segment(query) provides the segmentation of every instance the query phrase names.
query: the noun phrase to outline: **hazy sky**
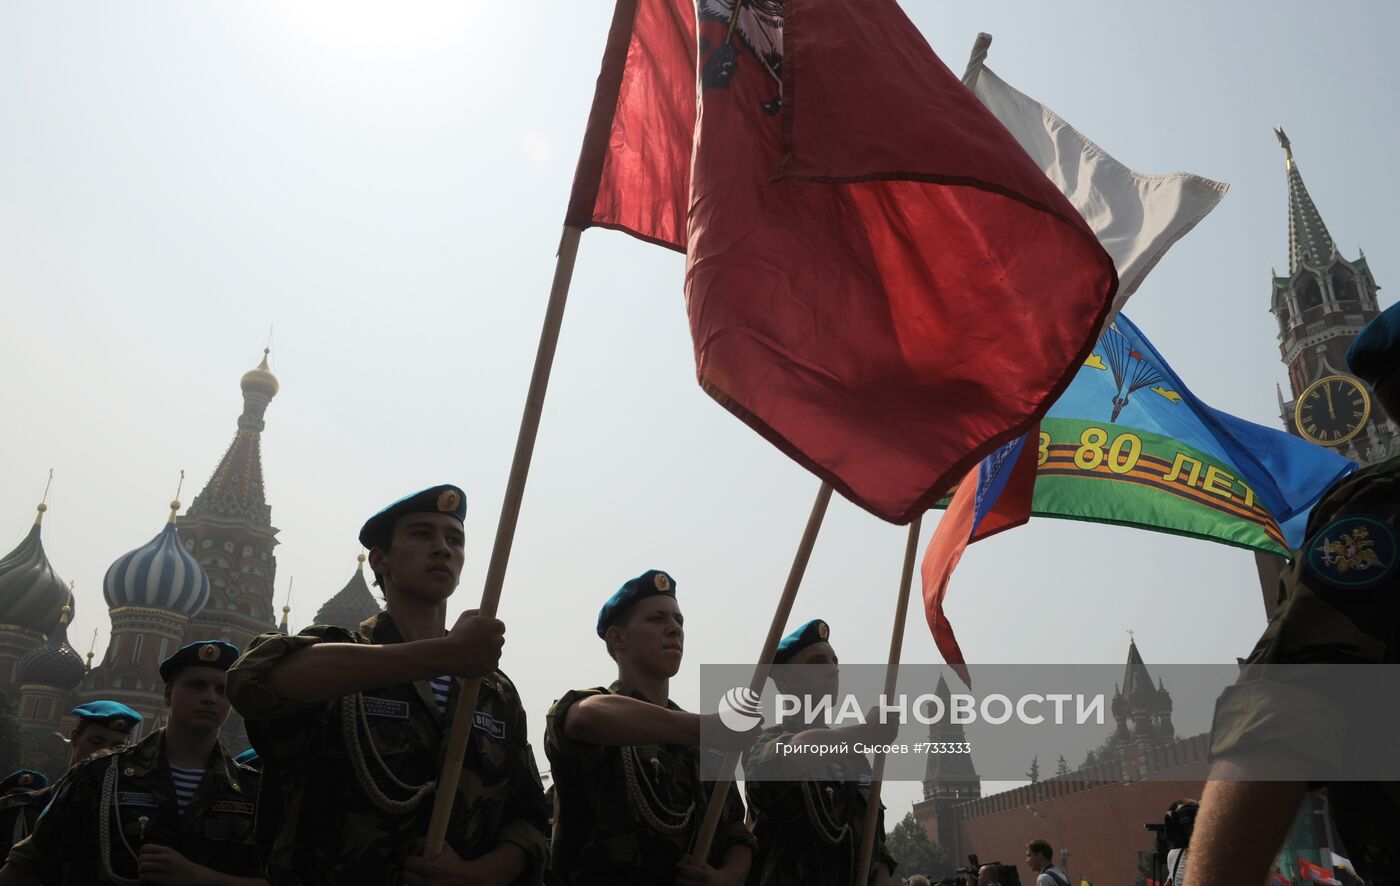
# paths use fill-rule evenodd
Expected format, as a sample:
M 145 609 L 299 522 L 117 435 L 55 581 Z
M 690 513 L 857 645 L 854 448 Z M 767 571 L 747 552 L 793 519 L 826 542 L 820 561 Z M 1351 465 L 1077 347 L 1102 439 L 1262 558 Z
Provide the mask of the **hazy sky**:
M 278 535 L 277 603 L 294 575 L 293 625 L 300 628 L 354 571 L 358 525 L 379 506 L 410 490 L 449 480 L 467 489 L 469 553 L 453 614 L 479 599 L 578 148 L 612 8 L 610 3 L 0 3 L 0 372 L 0 550 L 14 546 L 28 529 L 49 468 L 56 471 L 43 540 L 58 574 L 77 583 L 78 615 L 70 635 L 83 650 L 97 627 L 99 657 L 109 630 L 100 584 L 107 565 L 160 530 L 181 468 L 189 504 L 234 435 L 241 373 L 255 365 L 274 325 L 272 367 L 282 383 L 262 439 L 267 493 Z M 1400 20 L 1394 4 L 1285 2 L 1141 4 L 937 3 L 908 0 L 904 6 L 947 64 L 960 73 L 978 30 L 995 35 L 988 65 L 1141 172 L 1192 171 L 1233 185 L 1227 198 L 1150 276 L 1127 310 L 1196 394 L 1216 407 L 1278 427 L 1275 382 L 1287 383 L 1268 306 L 1270 266 L 1287 269 L 1285 167 L 1271 128 L 1281 121 L 1324 220 L 1348 258 L 1364 247 L 1381 287 L 1400 286 L 1395 46 Z M 699 391 L 684 309 L 681 256 L 610 231 L 585 234 L 501 611 L 509 632 L 503 666 L 524 693 L 537 747 L 548 703 L 568 688 L 609 682 L 614 670 L 592 628 L 599 605 L 624 579 L 655 566 L 675 575 L 688 626 L 686 663 L 672 690 L 681 705 L 698 707 L 697 666 L 756 655 L 818 483 Z M 1123 661 L 1130 628 L 1148 662 L 1229 661 L 1249 650 L 1265 621 L 1251 554 L 1230 547 L 1104 526 L 1041 520 L 971 548 L 951 586 L 948 613 L 972 662 Z M 830 510 L 793 618 L 826 617 L 843 661 L 884 661 L 905 533 L 838 499 Z M 906 661 L 939 660 L 916 608 L 903 646 Z M 888 785 L 885 800 L 897 818 L 918 794 L 917 785 Z

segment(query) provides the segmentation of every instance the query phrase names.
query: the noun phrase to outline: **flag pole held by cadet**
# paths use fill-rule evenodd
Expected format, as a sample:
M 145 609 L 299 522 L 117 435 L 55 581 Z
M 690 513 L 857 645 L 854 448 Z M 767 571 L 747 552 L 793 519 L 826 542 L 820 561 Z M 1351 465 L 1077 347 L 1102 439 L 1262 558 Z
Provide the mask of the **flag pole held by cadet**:
M 581 233 L 579 228 L 565 226 L 558 252 L 556 267 L 536 358 L 479 609 L 481 616 L 491 618 L 496 616 L 537 434 Z M 442 771 L 439 778 L 423 856 L 432 858 L 442 851 L 479 693 L 478 681 L 464 681 L 452 724 Z
M 595 211 L 620 91 L 636 7 L 635 0 L 623 0 L 616 7 L 577 168 L 556 263 L 556 267 L 499 522 L 479 607 L 481 616 L 496 616 L 518 519 L 582 230 L 599 223 Z M 455 712 L 424 848 L 424 857 L 432 858 L 442 851 L 479 692 L 477 681 L 465 681 Z M 661 242 L 641 231 L 630 231 L 645 239 Z
M 882 702 L 886 702 L 895 692 L 905 630 L 914 564 L 916 558 L 922 518 L 917 516 L 909 525 L 905 554 L 895 610 Z M 866 805 L 858 865 L 855 870 L 854 886 L 866 886 L 875 843 L 875 832 L 879 817 L 881 788 L 885 766 L 886 754 L 880 750 L 875 756 L 870 790 Z
M 799 588 L 832 494 L 832 484 L 823 481 L 814 502 L 786 583 L 770 624 L 770 628 L 759 656 L 749 687 L 754 694 L 761 694 L 779 642 L 782 638 Z M 722 778 L 715 783 L 691 856 L 698 864 L 707 859 L 729 791 L 733 784 L 733 774 L 741 754 L 740 750 L 727 751 L 720 770 Z

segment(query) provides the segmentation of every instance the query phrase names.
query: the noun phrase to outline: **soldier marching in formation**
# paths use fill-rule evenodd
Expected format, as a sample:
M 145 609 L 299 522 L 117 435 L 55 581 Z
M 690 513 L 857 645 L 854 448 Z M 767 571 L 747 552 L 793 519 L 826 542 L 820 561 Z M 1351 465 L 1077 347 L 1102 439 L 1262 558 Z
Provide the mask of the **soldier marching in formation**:
M 557 883 L 572 886 L 663 886 L 674 883 L 743 883 L 756 842 L 745 825 L 743 805 L 731 790 L 708 859 L 689 855 L 705 813 L 710 790 L 700 779 L 701 716 L 685 712 L 669 699 L 669 680 L 679 671 L 684 649 L 684 619 L 676 599 L 675 581 L 664 571 L 650 570 L 626 582 L 601 608 L 595 630 L 617 665 L 617 679 L 610 686 L 570 691 L 555 702 L 548 715 L 545 746 L 552 768 L 559 812 L 554 825 L 551 872 Z
M 65 884 L 154 884 L 158 886 L 198 883 L 226 885 L 264 883 L 254 849 L 254 819 L 258 774 L 235 763 L 217 737 L 231 710 L 225 689 L 228 670 L 239 654 L 235 646 L 211 639 L 182 647 L 159 665 L 169 712 L 168 723 L 134 745 L 108 748 L 76 764 L 59 782 L 31 834 L 11 849 L 5 867 L 0 870 L 0 884 Z
M 845 886 L 856 881 L 872 775 L 867 757 L 854 753 L 839 755 L 804 753 L 799 748 L 826 745 L 889 742 L 894 736 L 894 728 L 871 724 L 830 729 L 811 721 L 799 724 L 793 721 L 767 727 L 743 757 L 746 792 L 758 848 L 748 883 L 752 886 Z M 780 692 L 811 701 L 801 708 L 814 717 L 819 700 L 834 697 L 838 688 L 838 658 L 831 644 L 828 623 L 817 618 L 804 624 L 781 641 L 774 657 L 772 676 Z M 896 867 L 896 861 L 884 848 L 883 810 L 877 816 L 875 849 L 863 882 L 884 886 Z
M 110 700 L 95 700 L 74 708 L 71 713 L 77 717 L 77 723 L 69 735 L 70 751 L 69 768 L 102 750 L 126 745 L 132 730 L 144 720 L 140 714 L 125 705 Z M 53 794 L 43 773 L 21 770 L 0 781 L 0 844 L 5 855 L 17 843 L 33 831 L 35 822 Z
M 514 685 L 497 667 L 504 641 L 504 624 L 468 611 L 446 630 L 446 604 L 458 584 L 464 560 L 466 499 L 459 487 L 444 485 L 417 492 L 384 508 L 365 523 L 359 536 L 386 602 L 385 610 L 365 621 L 358 632 L 318 625 L 291 637 L 272 632 L 257 638 L 230 674 L 230 691 L 261 762 L 264 787 L 259 807 L 259 847 L 270 882 L 307 884 L 540 883 L 545 865 L 548 810 L 530 744 L 525 713 Z M 430 859 L 417 854 L 430 818 L 434 790 L 456 704 L 466 680 L 478 682 L 480 695 L 443 853 Z

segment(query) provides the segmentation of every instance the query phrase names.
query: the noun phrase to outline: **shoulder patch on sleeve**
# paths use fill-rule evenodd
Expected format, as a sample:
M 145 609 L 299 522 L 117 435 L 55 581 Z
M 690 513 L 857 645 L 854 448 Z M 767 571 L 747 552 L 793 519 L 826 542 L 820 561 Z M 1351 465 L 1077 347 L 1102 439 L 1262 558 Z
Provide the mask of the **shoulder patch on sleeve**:
M 1305 542 L 1303 554 L 1307 571 L 1325 584 L 1340 589 L 1365 589 L 1377 586 L 1394 574 L 1400 554 L 1400 543 L 1393 528 L 1383 520 L 1369 516 L 1347 515 L 1332 521 Z

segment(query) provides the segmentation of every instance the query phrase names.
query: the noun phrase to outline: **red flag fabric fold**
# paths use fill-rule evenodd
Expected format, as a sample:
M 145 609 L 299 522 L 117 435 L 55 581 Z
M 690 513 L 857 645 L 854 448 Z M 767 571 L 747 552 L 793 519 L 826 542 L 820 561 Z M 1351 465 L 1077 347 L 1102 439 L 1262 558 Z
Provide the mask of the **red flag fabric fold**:
M 971 687 L 971 680 L 962 652 L 944 612 L 943 606 L 949 581 L 970 541 L 974 528 L 978 482 L 978 468 L 974 467 L 957 489 L 935 530 L 921 564 L 921 577 L 926 618 L 936 646 L 946 662 L 952 667 L 966 686 Z
M 582 229 L 593 226 L 620 229 L 649 242 L 684 252 L 691 154 L 696 108 L 695 85 L 696 22 L 693 4 L 684 0 L 618 0 L 596 89 L 564 224 Z
M 1117 284 L 1112 262 L 1074 208 L 998 122 L 942 63 L 892 0 L 840 3 L 823 0 L 788 0 L 777 17 L 764 12 L 777 4 L 747 4 L 733 22 L 729 2 L 702 0 L 700 22 L 701 100 L 692 168 L 687 293 L 700 382 L 719 402 L 850 499 L 883 519 L 904 523 L 926 510 L 991 449 L 1029 429 L 1064 387 L 1090 349 Z
M 686 295 L 700 385 L 722 405 L 855 503 L 886 520 L 904 524 L 927 509 L 988 452 L 1032 426 L 1074 376 L 1108 310 L 1117 282 L 1111 261 L 1073 207 L 997 121 L 940 61 L 893 0 L 756 2 L 700 0 L 698 23 L 689 0 L 624 0 L 614 24 L 569 214 L 570 225 L 609 225 L 687 251 Z

